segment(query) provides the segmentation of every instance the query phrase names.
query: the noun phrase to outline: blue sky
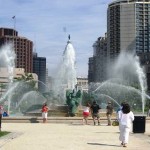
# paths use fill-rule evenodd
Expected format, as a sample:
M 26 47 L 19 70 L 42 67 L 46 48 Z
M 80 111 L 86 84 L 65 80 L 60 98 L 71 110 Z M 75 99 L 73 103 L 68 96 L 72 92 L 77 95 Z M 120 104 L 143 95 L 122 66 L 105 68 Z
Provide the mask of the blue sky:
M 71 36 L 71 40 L 76 52 L 77 72 L 77 76 L 87 77 L 88 71 L 88 58 L 93 55 L 93 51 L 92 44 L 96 41 L 99 36 L 104 36 L 107 29 L 107 5 L 114 0 L 0 0 L 0 27 L 14 28 L 14 19 L 11 18 L 16 15 L 16 30 L 18 31 L 19 35 L 27 38 L 33 41 L 36 48 L 36 51 L 40 57 L 46 57 L 47 61 L 47 67 L 49 70 L 49 75 L 53 75 L 55 69 L 59 63 L 62 58 L 62 55 L 67 42 L 68 34 L 72 35 Z M 65 33 L 64 28 L 67 28 Z

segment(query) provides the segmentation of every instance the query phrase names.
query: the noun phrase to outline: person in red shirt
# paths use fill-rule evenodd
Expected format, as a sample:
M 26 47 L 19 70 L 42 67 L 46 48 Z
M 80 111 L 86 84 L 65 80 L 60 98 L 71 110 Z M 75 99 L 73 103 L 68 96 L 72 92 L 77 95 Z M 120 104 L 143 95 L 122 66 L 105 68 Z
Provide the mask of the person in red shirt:
M 46 103 L 42 106 L 42 113 L 43 123 L 46 123 L 47 122 L 47 118 L 48 110 L 49 110 Z

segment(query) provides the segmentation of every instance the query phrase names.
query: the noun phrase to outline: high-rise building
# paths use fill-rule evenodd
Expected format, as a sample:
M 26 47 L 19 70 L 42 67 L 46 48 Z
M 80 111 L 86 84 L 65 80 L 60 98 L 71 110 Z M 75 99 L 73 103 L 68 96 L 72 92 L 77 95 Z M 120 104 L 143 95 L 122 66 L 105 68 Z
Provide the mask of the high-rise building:
M 10 42 L 14 44 L 14 48 L 16 55 L 16 63 L 15 61 L 16 68 L 24 68 L 25 70 L 25 72 L 32 73 L 33 71 L 33 55 L 32 57 L 33 49 L 33 42 L 24 37 L 18 36 L 18 32 L 16 30 L 8 28 L 0 28 L 0 46 L 1 46 Z
M 135 51 L 137 55 L 139 55 L 141 59 L 141 63 L 145 63 L 145 61 L 149 61 L 150 57 L 150 29 L 149 25 L 150 21 L 150 0 L 116 0 L 109 4 L 108 8 L 107 17 L 107 25 L 108 43 L 107 47 L 108 51 L 108 54 L 110 54 L 110 58 L 116 56 L 120 53 L 121 50 Z
M 92 57 L 90 57 L 88 63 L 88 83 L 94 82 L 94 69 L 95 71 L 94 66 L 94 58 Z
M 33 73 L 36 73 L 38 76 L 38 81 L 39 79 L 38 83 L 38 87 L 40 92 L 45 92 L 47 86 L 46 85 L 46 58 L 44 57 L 38 57 L 37 53 L 34 53 L 33 56 Z
M 106 80 L 107 76 L 106 76 L 107 60 L 107 34 L 105 34 L 105 37 L 99 37 L 95 43 L 93 45 L 93 57 L 89 59 L 89 63 L 88 78 L 89 82 L 101 82 L 105 80 Z
M 131 51 L 138 55 L 140 59 L 141 64 L 145 66 L 148 79 L 149 80 L 150 80 L 149 75 L 150 77 L 150 25 L 149 27 L 150 21 L 150 0 L 116 0 L 109 4 L 107 14 L 107 50 L 110 61 L 115 59 L 121 51 Z M 148 86 L 150 89 L 150 81 L 146 82 L 149 84 Z

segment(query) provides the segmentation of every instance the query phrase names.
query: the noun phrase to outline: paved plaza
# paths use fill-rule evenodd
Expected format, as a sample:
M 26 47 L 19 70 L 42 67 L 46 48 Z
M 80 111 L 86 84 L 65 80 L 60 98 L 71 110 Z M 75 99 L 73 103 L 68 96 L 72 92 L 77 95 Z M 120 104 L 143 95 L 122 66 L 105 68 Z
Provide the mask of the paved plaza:
M 119 150 L 123 149 L 136 150 L 149 150 L 150 148 L 150 123 L 146 123 L 146 132 L 143 134 L 135 134 L 131 133 L 130 136 L 130 141 L 127 148 L 124 148 L 120 146 L 120 141 L 118 140 L 119 134 L 119 132 L 118 127 L 110 126 L 106 126 L 106 124 L 102 124 L 101 126 L 94 126 L 90 122 L 90 125 L 83 125 L 79 123 L 71 123 L 67 124 L 61 123 L 49 123 L 45 124 L 41 123 L 3 123 L 2 128 L 3 131 L 9 131 L 12 133 L 4 137 L 0 138 L 0 150 Z

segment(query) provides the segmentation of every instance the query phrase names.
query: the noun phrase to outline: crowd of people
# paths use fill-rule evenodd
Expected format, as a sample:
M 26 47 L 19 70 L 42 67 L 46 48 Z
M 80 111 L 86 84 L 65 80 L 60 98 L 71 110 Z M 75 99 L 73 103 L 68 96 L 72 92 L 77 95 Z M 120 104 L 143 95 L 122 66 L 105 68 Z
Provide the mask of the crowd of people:
M 131 127 L 132 123 L 134 120 L 134 115 L 132 111 L 130 109 L 130 105 L 128 103 L 124 102 L 125 103 L 121 103 L 121 106 L 117 112 L 117 119 L 119 123 L 119 129 L 120 133 L 119 140 L 121 141 L 121 145 L 126 148 L 129 140 L 129 134 Z M 82 123 L 87 125 L 88 123 L 88 117 L 91 115 L 93 119 L 93 123 L 95 127 L 97 121 L 97 125 L 100 125 L 100 112 L 101 108 L 99 104 L 97 104 L 95 100 L 91 103 L 93 104 L 87 103 L 86 105 L 83 109 L 83 118 Z M 112 121 L 111 119 L 113 112 L 113 107 L 111 102 L 109 101 L 106 107 L 106 113 L 107 121 L 107 125 L 110 126 L 112 125 Z M 42 111 L 43 123 L 46 123 L 47 121 L 47 116 L 49 109 L 46 103 L 44 103 L 42 107 Z
M 119 140 L 121 141 L 121 145 L 126 148 L 129 141 L 129 135 L 132 123 L 134 120 L 134 115 L 130 108 L 130 106 L 127 102 L 123 102 L 117 112 L 116 118 L 119 124 L 119 129 L 120 133 Z M 101 108 L 99 104 L 94 100 L 92 103 L 93 104 L 87 103 L 86 105 L 83 109 L 83 118 L 82 123 L 87 125 L 88 123 L 88 117 L 91 116 L 92 116 L 94 126 L 96 125 L 100 125 L 100 112 Z M 110 126 L 112 125 L 112 120 L 111 118 L 113 114 L 113 106 L 111 102 L 109 100 L 108 103 L 106 107 L 106 113 L 107 121 L 107 125 Z M 46 103 L 44 103 L 41 110 L 42 113 L 43 123 L 45 123 L 47 122 L 47 118 L 49 109 Z M 2 117 L 8 116 L 7 112 L 3 110 L 3 106 L 0 105 L 0 131 L 1 129 L 1 123 Z M 150 114 L 150 108 L 148 111 L 148 117 Z
M 92 115 L 94 125 L 96 125 L 96 121 L 99 126 L 100 124 L 100 112 L 101 108 L 99 104 L 96 104 L 98 103 L 94 100 L 92 104 L 90 106 L 90 103 L 87 103 L 85 107 L 83 109 L 83 125 L 85 120 L 85 124 L 88 124 L 88 118 L 91 112 L 91 117 Z M 111 117 L 113 113 L 113 107 L 111 103 L 112 102 L 108 102 L 108 104 L 106 108 L 106 114 L 108 122 L 108 126 L 111 126 L 112 122 L 111 121 Z
M 128 103 L 124 102 L 120 104 L 122 105 L 121 106 L 117 112 L 117 122 L 118 120 L 120 134 L 119 139 L 121 141 L 121 145 L 126 148 L 129 140 L 129 135 L 131 128 L 132 123 L 134 120 L 134 115 L 132 111 L 130 109 L 130 105 Z M 95 102 L 97 101 L 93 101 L 92 105 L 91 106 L 88 102 L 85 108 L 83 110 L 83 125 L 85 119 L 85 124 L 88 124 L 88 117 L 90 116 L 90 112 L 93 119 L 93 124 L 96 125 L 96 119 L 99 126 L 100 124 L 100 111 L 101 107 Z M 112 125 L 112 121 L 111 119 L 113 112 L 113 107 L 111 102 L 109 101 L 106 107 L 106 111 L 107 123 L 108 121 L 107 125 L 110 126 Z

